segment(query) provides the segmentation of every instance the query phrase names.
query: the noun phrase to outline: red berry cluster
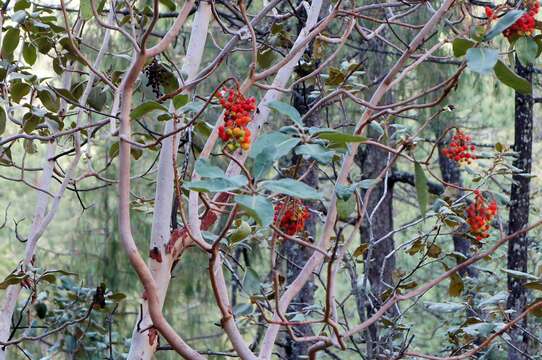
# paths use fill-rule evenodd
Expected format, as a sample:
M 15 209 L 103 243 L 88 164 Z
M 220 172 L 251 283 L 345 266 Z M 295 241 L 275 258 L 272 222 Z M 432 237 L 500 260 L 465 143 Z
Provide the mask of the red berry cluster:
M 247 126 L 251 119 L 251 114 L 256 108 L 256 102 L 255 98 L 246 98 L 238 91 L 226 88 L 218 94 L 219 101 L 225 112 L 224 125 L 219 126 L 219 136 L 227 145 L 229 151 L 234 151 L 241 147 L 241 149 L 247 151 L 250 147 L 250 141 L 251 133 Z
M 497 212 L 497 205 L 495 200 L 493 200 L 488 204 L 479 190 L 475 190 L 474 193 L 475 197 L 473 202 L 469 206 L 466 211 L 467 215 L 467 222 L 470 226 L 470 232 L 475 235 L 477 240 L 480 241 L 488 237 L 489 237 L 488 231 L 490 227 L 490 223 Z
M 284 203 L 279 203 L 275 208 L 275 213 L 274 222 L 278 224 L 280 230 L 289 235 L 292 236 L 299 232 L 304 230 L 305 222 L 310 216 L 308 209 L 301 201 L 296 199 L 297 200 L 291 200 Z
M 520 18 L 511 26 L 502 33 L 508 38 L 512 38 L 518 36 L 531 36 L 535 29 L 535 18 L 539 11 L 540 4 L 539 4 L 538 0 L 535 0 L 530 3 L 526 3 L 526 13 Z
M 476 156 L 472 154 L 477 148 L 471 143 L 472 137 L 464 134 L 461 130 L 457 130 L 455 134 L 452 138 L 448 148 L 442 150 L 443 155 L 457 162 L 470 164 L 472 160 L 476 160 Z
M 486 6 L 485 9 L 485 13 L 489 21 L 493 20 L 494 16 L 494 13 L 492 8 L 488 6 Z

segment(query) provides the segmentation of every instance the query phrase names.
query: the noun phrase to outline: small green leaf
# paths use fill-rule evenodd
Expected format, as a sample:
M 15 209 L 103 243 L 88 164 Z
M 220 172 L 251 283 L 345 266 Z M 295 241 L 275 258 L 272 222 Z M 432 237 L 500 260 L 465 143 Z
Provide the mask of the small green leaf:
M 30 65 L 34 65 L 37 59 L 37 51 L 35 47 L 29 42 L 25 42 L 23 46 L 22 52 L 24 60 Z
M 457 312 L 463 310 L 466 306 L 463 304 L 447 302 L 449 303 L 445 303 L 425 302 L 424 304 L 428 310 L 438 313 L 448 313 Z
M 276 152 L 277 152 L 275 147 L 269 147 L 269 150 L 259 152 L 253 162 L 251 169 L 251 173 L 253 177 L 257 180 L 262 179 L 269 172 L 273 165 L 276 160 Z
M 535 40 L 530 37 L 522 36 L 515 42 L 514 49 L 515 47 L 517 57 L 521 63 L 525 66 L 527 66 L 534 63 L 536 59 L 538 52 L 538 46 Z
M 13 82 L 10 88 L 10 92 L 9 93 L 13 102 L 18 103 L 19 103 L 21 99 L 29 93 L 31 89 L 31 86 L 23 82 L 19 81 L 14 81 L 16 82 Z
M 267 104 L 266 103 L 267 107 L 278 112 L 283 115 L 287 116 L 289 118 L 295 123 L 300 126 L 303 126 L 300 113 L 299 113 L 297 109 L 290 105 L 283 102 L 281 102 L 276 100 Z
M 96 87 L 93 87 L 89 94 L 87 101 L 88 105 L 94 109 L 98 111 L 102 110 L 107 100 L 107 97 L 103 89 L 95 86 Z
M 534 282 L 530 282 L 525 284 L 524 287 L 529 289 L 534 290 L 542 291 L 542 281 L 536 281 Z
M 115 302 L 119 302 L 125 299 L 126 299 L 127 296 L 125 294 L 121 293 L 115 293 L 110 295 L 107 297 Z
M 499 20 L 489 32 L 485 35 L 484 40 L 487 41 L 502 33 L 505 30 L 514 24 L 518 19 L 522 17 L 525 11 L 519 10 L 510 10 L 502 17 Z
M 494 69 L 496 77 L 504 84 L 512 88 L 518 92 L 525 94 L 532 94 L 532 84 L 528 81 L 511 70 L 502 62 L 498 61 Z
M 41 88 L 43 89 L 38 90 L 37 95 L 39 99 L 45 108 L 50 111 L 54 113 L 58 112 L 58 111 L 60 107 L 60 100 L 53 91 L 50 90 L 46 88 Z
M 169 11 L 175 11 L 176 7 L 175 2 L 171 0 L 159 0 L 159 2 L 165 6 L 166 6 Z
M 262 187 L 270 191 L 287 195 L 297 198 L 301 199 L 310 200 L 320 200 L 323 198 L 321 193 L 312 187 L 297 180 L 286 178 L 285 179 L 275 180 L 268 181 L 262 182 Z
M 368 249 L 369 246 L 368 243 L 362 243 L 361 245 L 357 247 L 353 253 L 354 258 L 355 257 L 358 257 L 363 256 Z
M 419 203 L 422 216 L 426 215 L 428 200 L 428 193 L 429 195 L 428 189 L 427 178 L 420 164 L 417 161 L 415 164 L 415 185 L 417 196 L 418 203 Z
M 362 142 L 367 141 L 367 138 L 363 136 L 347 134 L 332 130 L 322 130 L 324 131 L 319 131 L 314 134 L 316 137 L 336 143 L 358 143 Z
M 317 161 L 322 164 L 329 164 L 332 160 L 336 151 L 328 150 L 319 144 L 303 144 L 294 149 L 297 155 L 301 155 L 305 158 L 311 158 Z
M 195 164 L 195 171 L 202 177 L 217 178 L 221 178 L 225 175 L 223 170 L 217 166 L 211 164 L 211 162 L 207 159 L 198 159 Z
M 199 192 L 218 192 L 231 191 L 236 190 L 242 187 L 247 185 L 248 181 L 246 177 L 241 175 L 231 177 L 227 178 L 213 178 L 201 180 L 187 182 L 183 183 L 183 187 L 188 190 L 191 190 Z
M 343 200 L 339 198 L 338 198 L 336 203 L 337 213 L 339 220 L 343 221 L 347 221 L 354 211 L 355 211 L 356 207 L 356 200 L 354 197 L 350 197 L 346 200 Z
M 175 109 L 178 109 L 184 106 L 188 103 L 190 99 L 188 95 L 184 94 L 181 94 L 177 95 L 172 99 Z
M 450 285 L 448 291 L 449 295 L 453 297 L 460 297 L 464 289 L 464 284 L 462 279 L 460 275 L 456 273 L 454 273 L 450 278 Z
M 257 63 L 260 68 L 264 69 L 269 68 L 272 64 L 274 60 L 275 56 L 274 52 L 271 48 L 265 47 L 263 47 L 258 50 L 257 57 Z
M 93 14 L 91 6 L 91 0 L 80 0 L 80 5 L 79 3 L 81 18 L 86 21 L 90 20 L 93 16 Z
M 540 280 L 539 279 L 537 276 L 527 273 L 515 270 L 509 269 L 501 269 L 501 271 L 506 273 L 510 275 L 512 277 L 534 281 Z
M 19 43 L 19 39 L 20 31 L 18 28 L 9 28 L 5 33 L 3 40 L 1 49 L 1 53 L 2 57 L 7 57 L 11 56 L 11 55 L 17 47 Z
M 287 155 L 301 140 L 298 138 L 293 138 L 286 134 L 278 132 L 271 132 L 257 137 L 250 150 L 249 157 L 255 160 L 259 154 L 263 152 L 275 151 L 274 160 L 277 160 L 283 156 Z
M 167 108 L 157 102 L 153 101 L 150 101 L 143 103 L 138 106 L 131 112 L 130 117 L 133 120 L 137 119 L 150 112 L 158 110 L 162 111 L 167 112 Z
M 274 214 L 274 209 L 272 204 L 269 200 L 262 196 L 257 195 L 253 196 L 243 195 L 235 196 L 234 200 L 240 207 L 243 210 L 255 220 L 259 225 L 264 226 L 269 226 L 273 222 Z
M 463 38 L 455 38 L 452 44 L 453 50 L 453 52 L 455 57 L 460 57 L 464 56 L 467 52 L 468 49 L 472 48 L 475 44 L 475 42 L 471 40 Z
M 494 68 L 498 60 L 499 53 L 497 49 L 489 48 L 471 48 L 467 50 L 466 56 L 467 60 L 467 64 L 470 70 L 474 72 L 482 74 L 482 75 L 487 74 Z

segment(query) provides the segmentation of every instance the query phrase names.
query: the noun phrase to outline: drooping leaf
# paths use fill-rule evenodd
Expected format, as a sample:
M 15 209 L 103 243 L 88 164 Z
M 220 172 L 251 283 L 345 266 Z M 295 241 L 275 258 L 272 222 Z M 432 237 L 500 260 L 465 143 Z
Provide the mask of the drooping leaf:
M 250 215 L 259 225 L 264 226 L 269 226 L 273 222 L 274 214 L 274 209 L 272 204 L 269 200 L 262 196 L 258 195 L 251 196 L 247 195 L 236 195 L 234 200 L 240 207 L 242 209 Z
M 427 178 L 424 171 L 420 164 L 417 161 L 415 164 L 415 185 L 418 203 L 423 217 L 425 216 L 427 209 L 429 191 L 428 190 Z
M 345 200 L 338 198 L 336 203 L 337 213 L 339 220 L 343 221 L 347 221 L 352 214 L 356 209 L 356 199 L 352 196 Z
M 464 284 L 462 279 L 460 275 L 456 273 L 454 273 L 450 278 L 450 283 L 448 291 L 449 295 L 453 297 L 457 297 L 461 296 L 462 293 L 464 288 Z
M 343 143 L 341 144 L 350 143 L 357 143 L 362 142 L 367 140 L 367 138 L 363 136 L 349 134 L 341 133 L 341 132 L 329 129 L 319 131 L 314 134 L 315 137 L 326 140 L 336 143 Z
M 297 180 L 289 178 L 286 178 L 278 180 L 273 180 L 262 182 L 262 187 L 270 191 L 287 195 L 297 198 L 307 200 L 318 200 L 322 199 L 322 194 L 312 187 Z
M 506 273 L 513 277 L 523 279 L 534 281 L 540 280 L 539 279 L 537 276 L 527 273 L 511 269 L 501 269 L 501 271 Z
M 276 152 L 277 152 L 275 147 L 269 147 L 269 149 L 265 151 L 259 152 L 255 158 L 251 170 L 251 175 L 257 180 L 261 179 L 269 172 L 273 165 L 276 160 Z
M 249 155 L 250 158 L 254 159 L 262 152 L 267 151 L 271 151 L 275 150 L 274 160 L 277 160 L 283 156 L 287 155 L 301 140 L 298 138 L 293 138 L 289 135 L 279 132 L 271 132 L 257 137 L 251 148 Z
M 534 63 L 536 59 L 538 52 L 538 46 L 535 40 L 530 37 L 522 36 L 515 42 L 514 47 L 517 57 L 521 63 L 525 66 L 527 66 Z
M 9 57 L 14 51 L 17 47 L 19 43 L 19 38 L 20 32 L 19 28 L 10 28 L 5 32 L 2 43 L 1 52 L 2 57 Z
M 292 120 L 292 121 L 300 126 L 303 126 L 301 119 L 301 116 L 297 109 L 290 105 L 286 103 L 275 100 L 270 102 L 266 104 L 269 108 L 278 112 L 281 114 L 286 116 Z
M 424 304 L 428 310 L 438 313 L 448 313 L 457 312 L 462 310 L 466 307 L 465 306 L 464 304 L 454 303 L 449 302 L 445 303 L 425 302 Z
M 150 101 L 143 103 L 138 106 L 131 112 L 130 117 L 133 120 L 137 119 L 150 112 L 158 110 L 162 111 L 167 112 L 167 108 L 157 102 L 153 101 Z
M 475 42 L 471 40 L 463 38 L 455 38 L 452 44 L 454 56 L 457 57 L 461 57 L 465 55 L 466 54 L 468 49 L 472 48 L 475 44 Z
M 509 11 L 503 16 L 498 21 L 489 32 L 485 35 L 484 40 L 487 41 L 502 33 L 505 30 L 514 24 L 518 19 L 522 17 L 525 12 L 526 11 L 514 9 Z
M 37 51 L 35 47 L 29 42 L 25 42 L 23 46 L 23 48 L 22 52 L 24 60 L 30 65 L 34 65 L 37 59 Z
M 327 150 L 326 148 L 319 144 L 304 144 L 295 148 L 295 152 L 297 155 L 301 155 L 306 158 L 313 159 L 317 161 L 322 164 L 329 164 L 335 155 L 335 151 L 331 150 Z
M 43 89 L 38 90 L 38 97 L 39 99 L 42 103 L 45 108 L 52 112 L 58 112 L 58 111 L 60 107 L 60 100 L 53 91 L 50 90 L 46 88 L 41 88 Z
M 274 60 L 275 56 L 274 52 L 271 48 L 265 47 L 263 47 L 258 50 L 257 57 L 257 63 L 260 68 L 264 69 L 269 68 L 272 64 Z
M 178 94 L 180 95 L 176 95 L 172 100 L 175 109 L 178 109 L 184 106 L 188 103 L 190 99 L 188 95 L 184 94 Z
M 87 101 L 88 105 L 94 109 L 98 111 L 102 110 L 107 100 L 107 97 L 105 93 L 101 88 L 97 87 L 93 87 L 89 94 Z
M 80 0 L 80 10 L 81 18 L 86 21 L 90 20 L 93 16 L 93 14 L 91 6 L 91 0 Z
M 495 66 L 498 60 L 499 51 L 497 49 L 489 48 L 469 48 L 466 53 L 467 63 L 467 67 L 474 72 L 484 75 L 489 73 Z
M 201 177 L 218 178 L 224 177 L 224 171 L 220 168 L 218 166 L 212 165 L 210 161 L 207 159 L 205 159 L 201 158 L 203 159 L 198 159 L 195 164 L 195 170 Z
M 242 175 L 232 176 L 234 177 L 224 178 L 212 178 L 201 180 L 192 181 L 183 183 L 183 187 L 188 190 L 191 190 L 199 192 L 218 192 L 231 191 L 236 190 L 246 185 L 247 185 L 248 181 L 246 177 Z
M 511 70 L 502 62 L 498 61 L 494 69 L 496 77 L 504 84 L 523 94 L 532 94 L 532 84 L 528 81 Z

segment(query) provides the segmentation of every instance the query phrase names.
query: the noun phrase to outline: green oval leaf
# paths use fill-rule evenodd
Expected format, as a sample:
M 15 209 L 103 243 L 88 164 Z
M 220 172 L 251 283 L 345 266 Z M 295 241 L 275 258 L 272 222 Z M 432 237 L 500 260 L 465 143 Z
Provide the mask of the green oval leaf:
M 133 120 L 137 119 L 148 113 L 153 111 L 160 110 L 166 112 L 167 112 L 167 108 L 157 102 L 153 101 L 149 101 L 144 103 L 143 103 L 138 106 L 131 112 L 130 117 Z
M 415 165 L 415 185 L 418 203 L 419 203 L 422 216 L 426 215 L 427 208 L 429 191 L 428 190 L 427 178 L 420 164 L 416 162 Z
M 312 187 L 297 180 L 286 178 L 285 179 L 275 180 L 268 181 L 262 182 L 262 187 L 272 192 L 279 193 L 291 196 L 296 198 L 308 200 L 320 200 L 323 198 L 322 194 Z
M 502 62 L 498 61 L 494 68 L 495 75 L 502 83 L 512 88 L 518 92 L 525 94 L 532 94 L 532 84 L 528 81 L 522 77 L 518 75 L 510 69 Z
M 495 66 L 498 60 L 499 53 L 497 49 L 489 48 L 471 48 L 466 51 L 467 64 L 470 70 L 484 75 L 489 73 Z
M 269 200 L 262 196 L 257 195 L 253 196 L 243 195 L 239 195 L 234 198 L 234 200 L 240 207 L 243 210 L 255 220 L 259 225 L 264 226 L 269 226 L 273 222 L 274 216 L 274 209 L 272 204 Z
M 283 102 L 281 102 L 276 100 L 270 102 L 266 105 L 267 107 L 280 113 L 281 114 L 286 116 L 300 126 L 303 126 L 301 119 L 301 116 L 297 109 L 290 105 Z
M 19 39 L 20 31 L 18 28 L 11 28 L 6 31 L 6 32 L 3 39 L 1 50 L 2 57 L 9 57 L 14 51 L 17 47 L 19 43 Z
M 523 36 L 518 38 L 514 45 L 517 57 L 521 63 L 525 66 L 527 66 L 534 63 L 538 54 L 538 46 L 535 40 L 534 41 L 531 37 Z

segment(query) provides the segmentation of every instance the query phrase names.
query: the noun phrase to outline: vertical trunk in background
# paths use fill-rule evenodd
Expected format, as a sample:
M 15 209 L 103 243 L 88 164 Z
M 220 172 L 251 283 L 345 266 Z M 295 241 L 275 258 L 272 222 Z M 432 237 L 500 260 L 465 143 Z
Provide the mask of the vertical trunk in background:
M 518 153 L 513 165 L 526 173 L 531 173 L 532 152 L 533 106 L 533 99 L 531 95 L 524 95 L 516 92 L 515 99 L 515 134 L 513 150 Z M 511 189 L 508 232 L 513 233 L 523 228 L 528 224 L 529 216 L 530 178 L 516 174 L 514 174 Z M 527 273 L 527 262 L 528 240 L 526 233 L 510 240 L 508 244 L 508 268 Z M 523 285 L 526 280 L 508 275 L 508 286 L 509 294 L 507 306 L 515 311 L 514 316 L 520 313 L 527 303 L 527 294 Z M 512 346 L 509 347 L 508 360 L 517 360 L 526 358 L 521 352 L 526 352 L 528 337 L 519 328 L 514 328 L 510 333 Z M 532 67 L 523 67 L 516 58 L 516 72 L 532 83 Z M 519 323 L 521 327 L 527 327 L 527 317 Z
M 386 257 L 394 250 L 394 238 L 391 236 L 368 249 L 365 269 L 370 284 L 369 299 L 365 299 L 368 318 L 379 309 L 382 293 L 390 288 L 385 285 L 393 286 L 393 272 L 395 268 L 395 256 Z M 393 187 L 389 186 L 386 192 L 384 183 L 382 182 L 374 188 L 368 202 L 366 217 L 374 212 L 370 224 L 365 220 L 361 230 L 361 242 L 371 243 L 383 237 L 393 230 Z M 358 153 L 359 163 L 363 174 L 363 178 L 370 179 L 376 178 L 387 164 L 388 152 L 374 146 L 368 146 Z M 368 332 L 367 354 L 368 358 L 375 359 L 382 353 L 386 346 L 380 339 L 378 325 L 376 324 L 369 327 Z
M 313 251 L 307 247 L 301 246 L 291 241 L 286 241 L 283 248 L 285 257 L 287 258 L 287 274 L 286 272 L 287 283 L 291 283 L 298 275 L 300 269 L 310 257 Z M 304 308 L 314 304 L 314 297 L 315 285 L 313 281 L 309 281 L 293 300 L 288 310 L 302 312 Z M 306 113 L 315 99 L 309 100 L 309 95 L 313 87 L 306 88 L 304 84 L 300 84 L 293 92 L 294 101 L 293 106 L 302 114 Z M 287 336 L 284 356 L 288 359 L 299 359 L 306 358 L 310 343 L 304 342 L 296 342 L 289 336 Z M 318 188 L 318 175 L 314 166 L 303 180 L 303 182 L 315 188 Z M 321 123 L 318 110 L 304 120 L 305 127 L 319 127 Z M 306 223 L 305 230 L 310 236 L 315 237 L 316 229 L 316 220 L 314 216 L 311 216 Z M 306 326 L 296 327 L 294 331 L 299 331 L 298 335 L 303 336 L 312 335 L 312 329 L 310 325 L 304 325 Z M 308 163 L 302 159 L 299 159 L 302 165 L 299 167 L 298 174 L 303 174 L 306 172 Z M 307 201 L 305 204 L 310 207 L 315 204 Z M 297 155 L 292 162 L 295 163 L 298 159 Z
M 368 318 L 379 309 L 382 300 L 381 295 L 393 285 L 392 275 L 395 269 L 395 255 L 387 257 L 394 249 L 394 236 L 390 236 L 375 245 L 370 247 L 366 254 L 365 271 L 371 288 L 366 293 L 369 298 L 362 299 L 365 304 Z M 393 230 L 393 186 L 388 186 L 386 190 L 384 182 L 380 182 L 373 190 L 368 202 L 364 223 L 360 230 L 361 239 L 362 243 L 371 243 L 383 237 Z M 364 179 L 375 179 L 386 166 L 389 153 L 375 146 L 366 146 L 359 149 L 357 156 L 357 161 Z M 367 337 L 367 357 L 371 359 L 377 359 L 389 345 L 380 339 L 378 324 L 374 324 L 368 328 Z M 369 52 L 369 57 L 372 61 L 367 64 L 368 71 L 374 79 L 379 79 L 387 70 L 388 58 L 384 55 L 374 56 L 375 53 Z M 372 48 L 377 51 L 384 50 L 386 46 L 377 40 L 372 43 Z M 383 99 L 382 103 L 388 103 L 392 101 L 391 92 L 388 92 Z M 369 129 L 368 133 L 369 137 L 378 137 L 375 132 Z M 370 224 L 367 218 L 373 213 Z M 365 296 L 364 291 L 359 291 L 360 296 Z

